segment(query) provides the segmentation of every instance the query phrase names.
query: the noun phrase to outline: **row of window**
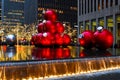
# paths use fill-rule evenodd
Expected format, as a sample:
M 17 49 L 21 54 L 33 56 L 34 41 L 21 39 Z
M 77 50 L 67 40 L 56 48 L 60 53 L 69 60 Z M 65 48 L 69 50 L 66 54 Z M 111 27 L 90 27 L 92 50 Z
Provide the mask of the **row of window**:
M 12 2 L 20 2 L 24 3 L 26 1 L 22 0 L 9 0 Z
M 88 20 L 84 22 L 86 23 L 80 22 L 80 34 L 83 30 L 83 27 L 85 31 L 86 30 L 92 29 L 90 30 L 95 31 L 98 24 L 98 26 L 101 26 L 109 28 L 112 33 L 112 30 L 111 30 L 114 26 L 114 21 L 113 23 L 114 19 L 113 21 L 113 16 L 109 16 L 105 18 L 107 19 L 106 20 L 105 22 L 104 19 L 104 17 L 98 19 L 98 22 L 96 19 L 92 19 L 91 21 Z M 117 15 L 115 20 L 116 22 L 116 26 L 119 22 L 120 24 L 120 15 Z M 105 24 L 106 21 L 106 24 L 106 26 L 104 26 Z M 91 22 L 91 23 L 90 24 L 90 22 Z M 91 26 L 91 27 L 90 28 L 90 26 Z
M 106 8 L 111 7 L 115 5 L 118 5 L 118 0 L 79 0 L 79 15 L 81 15 L 92 12 L 97 11 L 99 11 Z

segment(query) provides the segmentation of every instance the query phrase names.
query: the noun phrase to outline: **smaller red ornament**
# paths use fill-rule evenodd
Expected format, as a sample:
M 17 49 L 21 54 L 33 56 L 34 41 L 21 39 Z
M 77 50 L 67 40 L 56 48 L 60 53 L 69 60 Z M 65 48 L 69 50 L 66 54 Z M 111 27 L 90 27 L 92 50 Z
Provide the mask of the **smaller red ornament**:
M 31 45 L 35 45 L 36 37 L 35 33 L 34 35 L 32 35 L 30 42 Z
M 64 31 L 64 27 L 62 23 L 60 22 L 56 22 L 56 29 L 57 31 L 55 32 L 59 33 L 63 33 Z
M 56 33 L 55 36 L 55 45 L 62 46 L 63 44 L 63 34 Z
M 101 49 L 106 49 L 111 47 L 113 43 L 113 36 L 111 32 L 106 29 L 102 29 L 104 28 L 100 26 L 101 27 L 98 27 L 96 32 L 94 34 L 96 46 L 96 48 Z
M 47 20 L 49 20 L 53 22 L 55 22 L 57 19 L 57 15 L 55 11 L 53 10 L 47 10 L 44 14 L 44 18 Z
M 49 46 L 53 45 L 54 37 L 50 32 L 44 32 L 41 39 L 41 44 L 44 46 Z
M 42 32 L 46 31 L 46 28 L 44 23 L 42 22 L 40 23 L 39 23 L 37 28 L 38 32 L 38 33 L 42 33 Z
M 36 34 L 35 46 L 36 45 L 38 45 L 36 46 L 41 45 L 41 41 L 43 33 L 40 33 Z
M 49 20 L 47 20 L 45 24 L 47 32 L 49 32 L 53 34 L 56 32 L 56 28 L 55 23 Z
M 81 51 L 79 54 L 79 57 L 82 58 L 87 57 L 87 54 L 83 51 L 85 50 Z
M 63 36 L 63 45 L 69 45 L 71 43 L 71 39 L 69 35 L 65 34 Z
M 85 30 L 87 31 L 82 32 L 82 34 L 80 34 L 79 39 L 80 46 L 84 47 L 85 48 L 90 48 L 94 47 L 95 42 L 94 39 L 93 32 L 89 30 Z

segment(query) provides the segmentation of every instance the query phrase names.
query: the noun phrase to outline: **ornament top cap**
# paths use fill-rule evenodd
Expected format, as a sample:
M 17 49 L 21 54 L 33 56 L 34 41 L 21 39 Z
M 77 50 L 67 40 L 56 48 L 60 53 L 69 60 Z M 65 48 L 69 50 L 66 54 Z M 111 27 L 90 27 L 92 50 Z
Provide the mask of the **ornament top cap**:
M 44 15 L 46 11 L 44 10 L 42 12 Z
M 79 38 L 83 38 L 84 36 L 85 35 L 81 34 L 80 33 Z
M 9 37 L 10 39 L 14 38 L 14 35 L 11 34 L 6 37 Z
M 99 31 L 103 30 L 103 28 L 104 27 L 100 26 L 98 27 L 97 28 L 98 32 Z
M 43 20 L 43 23 L 46 23 L 46 20 Z
M 47 33 L 46 32 L 42 34 L 44 35 L 42 36 L 47 37 Z

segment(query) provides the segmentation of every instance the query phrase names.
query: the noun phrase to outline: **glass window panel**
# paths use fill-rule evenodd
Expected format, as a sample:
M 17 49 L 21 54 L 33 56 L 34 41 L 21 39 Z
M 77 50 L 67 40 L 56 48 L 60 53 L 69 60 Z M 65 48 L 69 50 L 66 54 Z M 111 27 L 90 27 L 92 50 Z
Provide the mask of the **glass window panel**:
M 80 33 L 82 33 L 84 31 L 83 26 L 83 22 L 80 22 Z
M 117 15 L 116 20 L 117 24 L 116 31 L 116 42 L 118 47 L 120 47 L 120 15 Z
M 107 29 L 111 32 L 113 32 L 113 20 L 112 16 L 108 17 L 107 18 Z
M 89 30 L 89 21 L 86 21 L 85 24 L 85 30 Z
M 93 20 L 91 21 L 92 31 L 96 31 L 96 20 Z
M 100 18 L 99 21 L 99 26 L 105 27 L 104 26 L 104 18 Z

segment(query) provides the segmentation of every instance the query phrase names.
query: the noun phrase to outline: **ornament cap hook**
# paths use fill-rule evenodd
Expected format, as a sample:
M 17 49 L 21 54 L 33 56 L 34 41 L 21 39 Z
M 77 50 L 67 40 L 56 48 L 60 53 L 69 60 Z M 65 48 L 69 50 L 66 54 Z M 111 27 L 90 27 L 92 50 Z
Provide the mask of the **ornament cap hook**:
M 45 10 L 43 10 L 42 13 L 45 14 Z
M 46 22 L 46 20 L 43 20 L 44 25 Z
M 100 32 L 104 29 L 102 28 L 104 27 L 100 26 L 96 28 L 98 29 L 97 30 Z
M 47 37 L 47 33 L 46 32 L 42 34 L 44 35 L 42 36 Z
M 81 34 L 80 33 L 79 38 L 83 38 L 84 36 L 85 35 Z

